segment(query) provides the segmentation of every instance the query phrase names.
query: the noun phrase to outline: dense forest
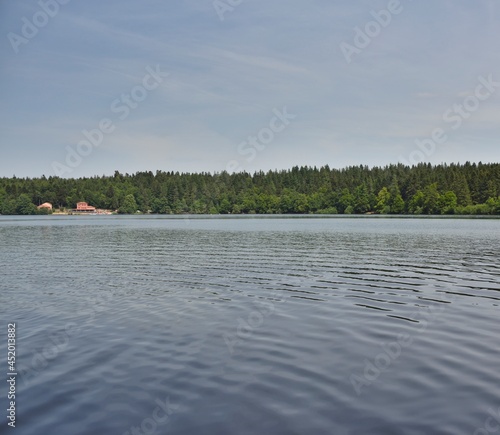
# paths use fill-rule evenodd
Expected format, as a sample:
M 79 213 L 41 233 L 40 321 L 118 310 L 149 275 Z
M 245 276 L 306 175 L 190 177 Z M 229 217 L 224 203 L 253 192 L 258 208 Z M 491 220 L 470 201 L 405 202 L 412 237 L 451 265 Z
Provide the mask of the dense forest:
M 56 177 L 26 178 L 0 178 L 0 213 L 5 215 L 47 213 L 35 207 L 44 202 L 50 202 L 58 209 L 71 209 L 80 201 L 85 201 L 98 208 L 114 210 L 120 213 L 199 214 L 284 213 L 363 214 L 367 213 L 398 214 L 500 214 L 500 164 L 467 163 L 463 164 L 437 165 L 425 164 L 409 167 L 401 164 L 381 167 L 354 166 L 342 169 L 332 169 L 328 166 L 320 167 L 294 167 L 288 170 L 249 173 L 243 172 L 230 174 L 226 172 L 217 173 L 139 172 L 132 175 L 117 172 L 112 176 L 70 179 Z

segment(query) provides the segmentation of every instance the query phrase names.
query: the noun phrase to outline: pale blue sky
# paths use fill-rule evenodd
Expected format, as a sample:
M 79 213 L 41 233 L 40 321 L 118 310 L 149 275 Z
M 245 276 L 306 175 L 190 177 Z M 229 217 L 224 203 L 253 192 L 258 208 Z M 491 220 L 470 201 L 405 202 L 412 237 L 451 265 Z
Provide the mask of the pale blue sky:
M 445 112 L 475 93 L 481 76 L 500 82 L 500 7 L 495 0 L 402 0 L 390 23 L 370 39 L 370 44 L 352 56 L 348 64 L 340 46 L 343 42 L 354 45 L 355 26 L 362 29 L 375 18 L 369 13 L 386 9 L 392 1 L 273 0 L 244 0 L 220 19 L 211 0 L 157 1 L 68 1 L 43 26 L 44 14 L 37 0 L 0 2 L 0 87 L 2 116 L 0 122 L 0 176 L 55 176 L 54 161 L 66 165 L 67 149 L 85 139 L 81 131 L 95 129 L 103 118 L 110 118 L 115 128 L 112 133 L 104 134 L 102 143 L 64 175 L 74 177 L 160 169 L 189 172 L 222 171 L 231 163 L 240 170 L 283 169 L 298 165 L 383 165 L 408 159 L 417 148 L 414 140 L 428 138 L 436 128 L 443 128 L 447 139 L 424 157 L 431 162 L 500 161 L 500 86 L 493 86 L 493 92 L 475 107 L 474 97 L 468 99 L 469 109 L 461 123 L 442 120 Z M 140 84 L 148 67 L 157 67 L 170 75 L 122 120 L 111 104 Z M 240 154 L 237 146 L 270 125 L 274 110 L 285 108 L 296 117 L 266 145 L 252 153 Z M 23 36 L 23 20 L 41 22 L 37 34 L 20 42 L 11 35 Z M 252 145 L 240 145 L 245 151 Z

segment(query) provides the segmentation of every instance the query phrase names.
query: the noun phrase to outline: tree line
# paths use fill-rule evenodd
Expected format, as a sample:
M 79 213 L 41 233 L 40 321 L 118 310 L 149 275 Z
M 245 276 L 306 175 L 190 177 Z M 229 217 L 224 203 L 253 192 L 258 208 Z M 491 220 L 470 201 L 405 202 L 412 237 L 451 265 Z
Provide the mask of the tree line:
M 339 214 L 453 214 L 476 215 L 500 214 L 500 164 L 467 163 L 463 164 L 421 164 L 409 167 L 401 164 L 382 167 L 354 166 L 341 169 L 332 169 L 327 165 L 320 167 L 294 167 L 288 170 L 248 173 L 186 173 L 158 171 L 138 172 L 134 174 L 123 174 L 117 171 L 111 176 L 99 176 L 74 179 L 57 177 L 23 178 L 0 178 L 0 213 L 6 215 L 48 213 L 47 209 L 39 211 L 36 206 L 49 201 L 56 209 L 74 209 L 77 202 L 84 201 L 98 208 L 112 210 L 122 213 L 192 214 L 301 214 L 310 213 Z

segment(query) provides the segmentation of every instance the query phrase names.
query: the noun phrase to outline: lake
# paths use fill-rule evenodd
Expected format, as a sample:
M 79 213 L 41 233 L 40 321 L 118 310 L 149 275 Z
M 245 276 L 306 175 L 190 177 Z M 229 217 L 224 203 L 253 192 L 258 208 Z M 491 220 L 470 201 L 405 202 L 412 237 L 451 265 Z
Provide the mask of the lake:
M 17 350 L 17 435 L 66 434 L 344 434 L 482 434 L 500 432 L 500 219 L 452 219 L 340 217 L 79 216 L 5 217 L 0 217 L 0 256 L 2 271 L 0 298 L 2 373 L 6 373 L 7 323 L 16 322 Z M 0 433 L 7 432 L 5 410 Z M 2 386 L 1 404 L 6 404 L 6 389 Z

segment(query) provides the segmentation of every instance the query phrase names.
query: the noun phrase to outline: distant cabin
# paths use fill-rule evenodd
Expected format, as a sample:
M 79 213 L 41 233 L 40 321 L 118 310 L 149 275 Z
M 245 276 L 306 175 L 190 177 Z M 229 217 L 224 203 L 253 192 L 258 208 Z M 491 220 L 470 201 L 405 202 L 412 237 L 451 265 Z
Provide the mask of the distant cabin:
M 53 209 L 53 207 L 51 203 L 46 202 L 42 204 L 37 207 L 39 209 L 45 208 L 51 210 Z
M 80 212 L 95 212 L 96 210 L 96 208 L 92 206 L 89 206 L 88 203 L 84 202 L 78 202 L 77 204 L 77 208 L 73 211 Z

